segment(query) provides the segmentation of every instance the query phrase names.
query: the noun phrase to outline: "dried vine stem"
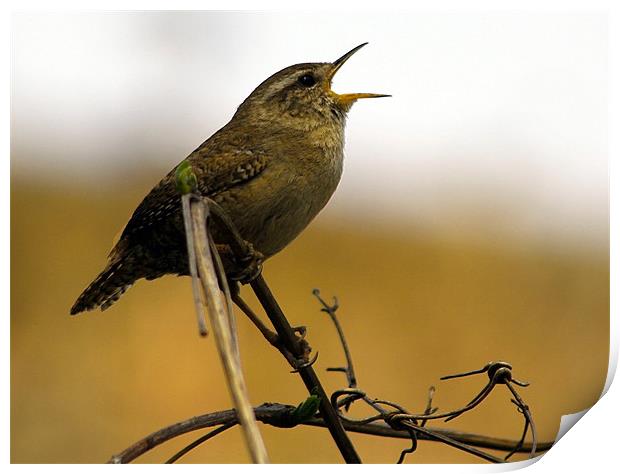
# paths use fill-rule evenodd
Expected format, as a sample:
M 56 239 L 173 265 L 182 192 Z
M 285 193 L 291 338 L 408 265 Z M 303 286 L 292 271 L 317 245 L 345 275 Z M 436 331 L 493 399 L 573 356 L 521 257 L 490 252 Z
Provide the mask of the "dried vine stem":
M 213 243 L 207 227 L 208 217 L 208 209 L 201 198 L 190 199 L 190 211 L 191 217 L 190 232 L 194 246 L 195 262 L 200 283 L 202 287 L 207 305 L 209 318 L 215 337 L 217 347 L 234 404 L 238 412 L 245 439 L 253 463 L 264 463 L 268 462 L 267 452 L 254 416 L 254 412 L 250 403 L 244 378 L 242 373 L 235 328 L 227 298 L 223 298 L 220 289 L 220 284 L 225 284 L 225 279 L 220 283 L 216 267 L 219 262 L 219 257 L 212 254 Z M 229 292 L 224 287 L 224 295 L 229 296 Z
M 208 332 L 206 324 L 206 311 L 197 270 L 195 246 L 193 235 L 192 226 L 191 201 L 192 195 L 188 193 L 182 196 L 182 208 L 188 254 L 188 261 L 192 283 L 193 299 L 196 311 L 199 334 L 203 337 L 207 336 Z

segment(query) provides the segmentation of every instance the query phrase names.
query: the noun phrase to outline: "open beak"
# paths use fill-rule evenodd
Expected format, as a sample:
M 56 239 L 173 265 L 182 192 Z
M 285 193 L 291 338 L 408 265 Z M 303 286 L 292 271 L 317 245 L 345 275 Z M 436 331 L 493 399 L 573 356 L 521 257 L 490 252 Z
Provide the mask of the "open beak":
M 327 86 L 330 94 L 339 102 L 344 105 L 350 105 L 358 99 L 367 98 L 391 97 L 391 95 L 370 93 L 361 93 L 339 94 L 336 93 L 331 90 L 331 82 L 335 74 L 350 57 L 363 47 L 369 43 L 365 42 L 357 46 L 332 63 L 332 69 L 329 71 L 327 79 Z

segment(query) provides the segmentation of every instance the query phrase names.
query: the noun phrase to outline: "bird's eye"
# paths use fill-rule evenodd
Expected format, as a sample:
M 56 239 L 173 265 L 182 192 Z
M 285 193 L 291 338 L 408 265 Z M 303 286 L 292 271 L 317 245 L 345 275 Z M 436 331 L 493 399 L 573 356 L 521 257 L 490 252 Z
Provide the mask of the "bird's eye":
M 304 74 L 298 78 L 298 82 L 302 85 L 306 87 L 311 87 L 316 84 L 316 80 L 314 76 L 311 74 Z

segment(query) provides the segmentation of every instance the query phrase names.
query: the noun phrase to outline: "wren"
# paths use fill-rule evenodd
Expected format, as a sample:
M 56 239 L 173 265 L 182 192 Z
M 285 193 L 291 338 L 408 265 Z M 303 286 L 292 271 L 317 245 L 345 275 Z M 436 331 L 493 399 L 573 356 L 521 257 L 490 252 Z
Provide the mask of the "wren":
M 350 57 L 368 43 L 363 43 L 333 62 L 296 64 L 274 74 L 263 82 L 243 101 L 230 121 L 202 144 L 186 158 L 197 178 L 197 191 L 220 205 L 230 217 L 243 238 L 266 259 L 280 251 L 301 233 L 326 204 L 336 189 L 343 170 L 344 131 L 347 114 L 355 100 L 389 96 L 367 93 L 337 94 L 330 89 L 335 74 Z M 104 310 L 114 303 L 139 278 L 151 280 L 167 274 L 188 275 L 187 247 L 181 208 L 181 197 L 175 185 L 175 172 L 174 168 L 153 188 L 136 209 L 111 252 L 106 267 L 78 298 L 71 310 L 71 315 L 99 307 Z

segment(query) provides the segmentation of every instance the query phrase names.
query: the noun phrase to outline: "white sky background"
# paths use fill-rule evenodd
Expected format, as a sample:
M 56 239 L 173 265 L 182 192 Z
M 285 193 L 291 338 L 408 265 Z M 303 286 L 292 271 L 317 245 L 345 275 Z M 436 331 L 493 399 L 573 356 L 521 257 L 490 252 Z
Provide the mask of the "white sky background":
M 335 91 L 391 93 L 393 98 L 361 101 L 353 107 L 348 120 L 345 172 L 341 186 L 325 212 L 333 217 L 382 221 L 395 216 L 414 229 L 458 228 L 494 239 L 516 237 L 568 247 L 604 248 L 608 244 L 607 79 L 607 18 L 601 13 L 575 12 L 374 12 L 353 14 L 340 12 L 282 13 L 131 13 L 21 14 L 13 17 L 12 147 L 14 175 L 64 176 L 80 186 L 131 186 L 118 177 L 135 176 L 136 169 L 162 171 L 151 179 L 154 183 L 231 117 L 237 105 L 264 79 L 283 67 L 300 62 L 333 60 L 357 44 L 370 41 L 336 76 Z

